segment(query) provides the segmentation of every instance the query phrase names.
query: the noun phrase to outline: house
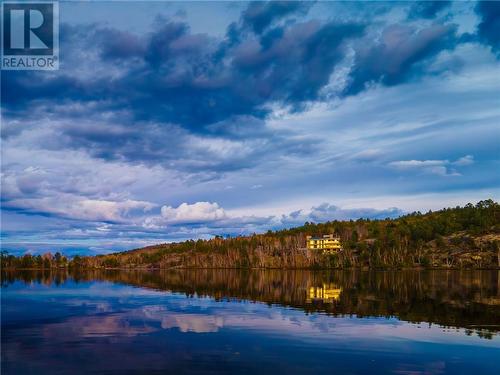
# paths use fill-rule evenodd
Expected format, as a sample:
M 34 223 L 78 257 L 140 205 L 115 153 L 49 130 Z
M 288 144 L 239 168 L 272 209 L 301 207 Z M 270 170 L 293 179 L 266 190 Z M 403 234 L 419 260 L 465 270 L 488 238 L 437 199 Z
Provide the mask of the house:
M 340 242 L 340 238 L 333 234 L 330 234 L 317 237 L 310 236 L 306 236 L 306 242 L 307 248 L 313 250 L 317 249 L 325 251 L 325 250 L 330 251 L 341 251 L 342 247 Z

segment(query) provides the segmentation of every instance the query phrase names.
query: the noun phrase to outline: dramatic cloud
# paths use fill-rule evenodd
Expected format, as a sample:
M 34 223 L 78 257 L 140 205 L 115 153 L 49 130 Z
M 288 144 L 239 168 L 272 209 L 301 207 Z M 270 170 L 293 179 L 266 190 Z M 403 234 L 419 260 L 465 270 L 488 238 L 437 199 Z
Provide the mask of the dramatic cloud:
M 185 23 L 161 20 L 156 31 L 141 38 L 121 31 L 108 28 L 96 30 L 90 34 L 98 36 L 100 51 L 88 51 L 84 59 L 90 62 L 98 56 L 96 63 L 112 65 L 108 75 L 102 75 L 97 82 L 86 75 L 74 74 L 75 67 L 62 69 L 58 75 L 34 82 L 26 73 L 13 72 L 7 76 L 3 86 L 4 93 L 10 92 L 5 102 L 12 114 L 23 115 L 25 107 L 49 98 L 61 102 L 77 101 L 96 104 L 98 110 L 113 113 L 121 122 L 150 121 L 176 124 L 194 131 L 203 131 L 206 125 L 230 119 L 234 116 L 247 115 L 262 117 L 270 112 L 265 105 L 275 102 L 298 107 L 305 102 L 318 98 L 319 90 L 328 83 L 330 75 L 335 66 L 343 57 L 344 41 L 362 34 L 363 26 L 355 24 L 341 24 L 313 20 L 273 30 L 263 36 L 245 35 L 238 44 L 221 50 L 219 43 L 206 35 L 191 34 L 189 26 Z M 74 36 L 61 41 L 63 50 L 72 48 Z M 113 64 L 133 57 L 134 59 L 123 65 Z M 124 50 L 122 43 L 130 44 L 130 49 Z M 127 108 L 127 111 L 118 112 L 118 108 Z M 140 40 L 146 47 L 140 49 Z M 78 29 L 77 36 L 84 31 Z
M 411 78 L 416 72 L 418 63 L 436 55 L 441 51 L 455 47 L 456 43 L 454 36 L 456 27 L 452 25 L 433 25 L 425 28 L 419 29 L 403 25 L 392 25 L 383 30 L 380 41 L 374 45 L 363 45 L 359 47 L 351 74 L 351 81 L 346 89 L 346 94 L 356 94 L 364 90 L 369 83 L 382 83 L 389 86 L 399 84 Z
M 306 13 L 312 4 L 312 2 L 288 1 L 275 1 L 263 2 L 257 1 L 249 4 L 248 8 L 242 13 L 242 21 L 244 25 L 250 27 L 255 33 L 259 34 L 274 22 L 279 19 L 295 13 Z
M 60 70 L 52 72 L 30 71 L 2 71 L 2 212 L 2 246 L 8 250 L 41 252 L 47 249 L 94 253 L 128 249 L 147 244 L 210 237 L 219 234 L 248 234 L 326 220 L 393 217 L 407 211 L 434 208 L 498 196 L 499 178 L 490 171 L 498 169 L 499 108 L 498 3 L 436 2 L 399 3 L 313 2 L 272 2 L 233 4 L 188 2 L 165 7 L 160 3 L 151 3 L 147 10 L 139 3 L 126 6 L 137 17 L 104 19 L 91 4 L 61 3 Z

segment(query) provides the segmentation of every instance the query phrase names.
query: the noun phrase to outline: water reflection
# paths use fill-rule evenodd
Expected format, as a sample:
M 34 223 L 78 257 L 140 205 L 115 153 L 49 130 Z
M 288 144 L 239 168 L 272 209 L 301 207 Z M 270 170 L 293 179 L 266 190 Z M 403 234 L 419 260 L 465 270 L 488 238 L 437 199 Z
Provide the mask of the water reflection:
M 322 286 L 310 286 L 309 291 L 308 298 L 306 299 L 306 303 L 311 303 L 317 301 L 325 303 L 333 303 L 340 299 L 340 295 L 342 291 L 342 288 L 330 283 L 328 284 L 323 283 Z
M 500 369 L 497 359 L 500 353 L 499 326 L 500 316 L 498 271 L 364 272 L 254 271 L 219 270 L 179 270 L 159 272 L 23 272 L 2 274 L 2 374 L 175 373 L 226 373 L 315 374 L 319 373 L 382 374 L 444 374 L 497 373 Z
M 209 297 L 218 301 L 231 299 L 256 301 L 298 308 L 310 313 L 319 312 L 334 316 L 355 315 L 359 317 L 393 317 L 415 323 L 428 322 L 447 327 L 467 328 L 467 333 L 475 332 L 482 337 L 489 338 L 500 330 L 500 271 L 405 271 L 383 272 L 340 271 L 330 272 L 294 271 L 280 271 L 276 270 L 258 271 L 204 269 L 200 270 L 178 270 L 149 272 L 141 271 L 46 272 L 28 271 L 2 274 L 2 285 L 7 286 L 16 280 L 22 280 L 26 283 L 39 283 L 47 285 L 60 285 L 69 279 L 79 282 L 97 280 L 132 285 L 144 288 L 185 294 L 186 296 Z

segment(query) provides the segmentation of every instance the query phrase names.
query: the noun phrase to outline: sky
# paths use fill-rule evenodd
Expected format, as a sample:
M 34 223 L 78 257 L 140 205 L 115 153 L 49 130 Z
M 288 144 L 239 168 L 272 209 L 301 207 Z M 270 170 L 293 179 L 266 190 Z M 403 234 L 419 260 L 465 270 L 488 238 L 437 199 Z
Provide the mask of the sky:
M 409 212 L 434 210 L 500 196 L 500 2 L 460 2 L 438 1 L 412 2 L 85 2 L 60 2 L 60 69 L 56 71 L 1 71 L 1 248 L 15 254 L 63 251 L 67 255 L 108 253 L 152 244 L 225 235 L 244 235 L 328 220 L 396 217 Z

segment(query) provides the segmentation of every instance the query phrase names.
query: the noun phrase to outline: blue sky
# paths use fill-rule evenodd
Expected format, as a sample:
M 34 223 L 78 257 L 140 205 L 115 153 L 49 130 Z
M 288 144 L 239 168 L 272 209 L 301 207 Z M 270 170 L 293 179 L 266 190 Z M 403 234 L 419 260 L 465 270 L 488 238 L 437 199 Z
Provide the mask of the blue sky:
M 335 219 L 394 217 L 406 212 L 441 208 L 500 196 L 499 160 L 500 118 L 500 2 L 427 2 L 299 2 L 285 3 L 209 2 L 64 2 L 60 4 L 60 70 L 52 72 L 2 71 L 2 248 L 16 253 L 64 250 L 69 254 L 92 254 L 132 248 L 148 244 L 227 234 L 238 235 Z

